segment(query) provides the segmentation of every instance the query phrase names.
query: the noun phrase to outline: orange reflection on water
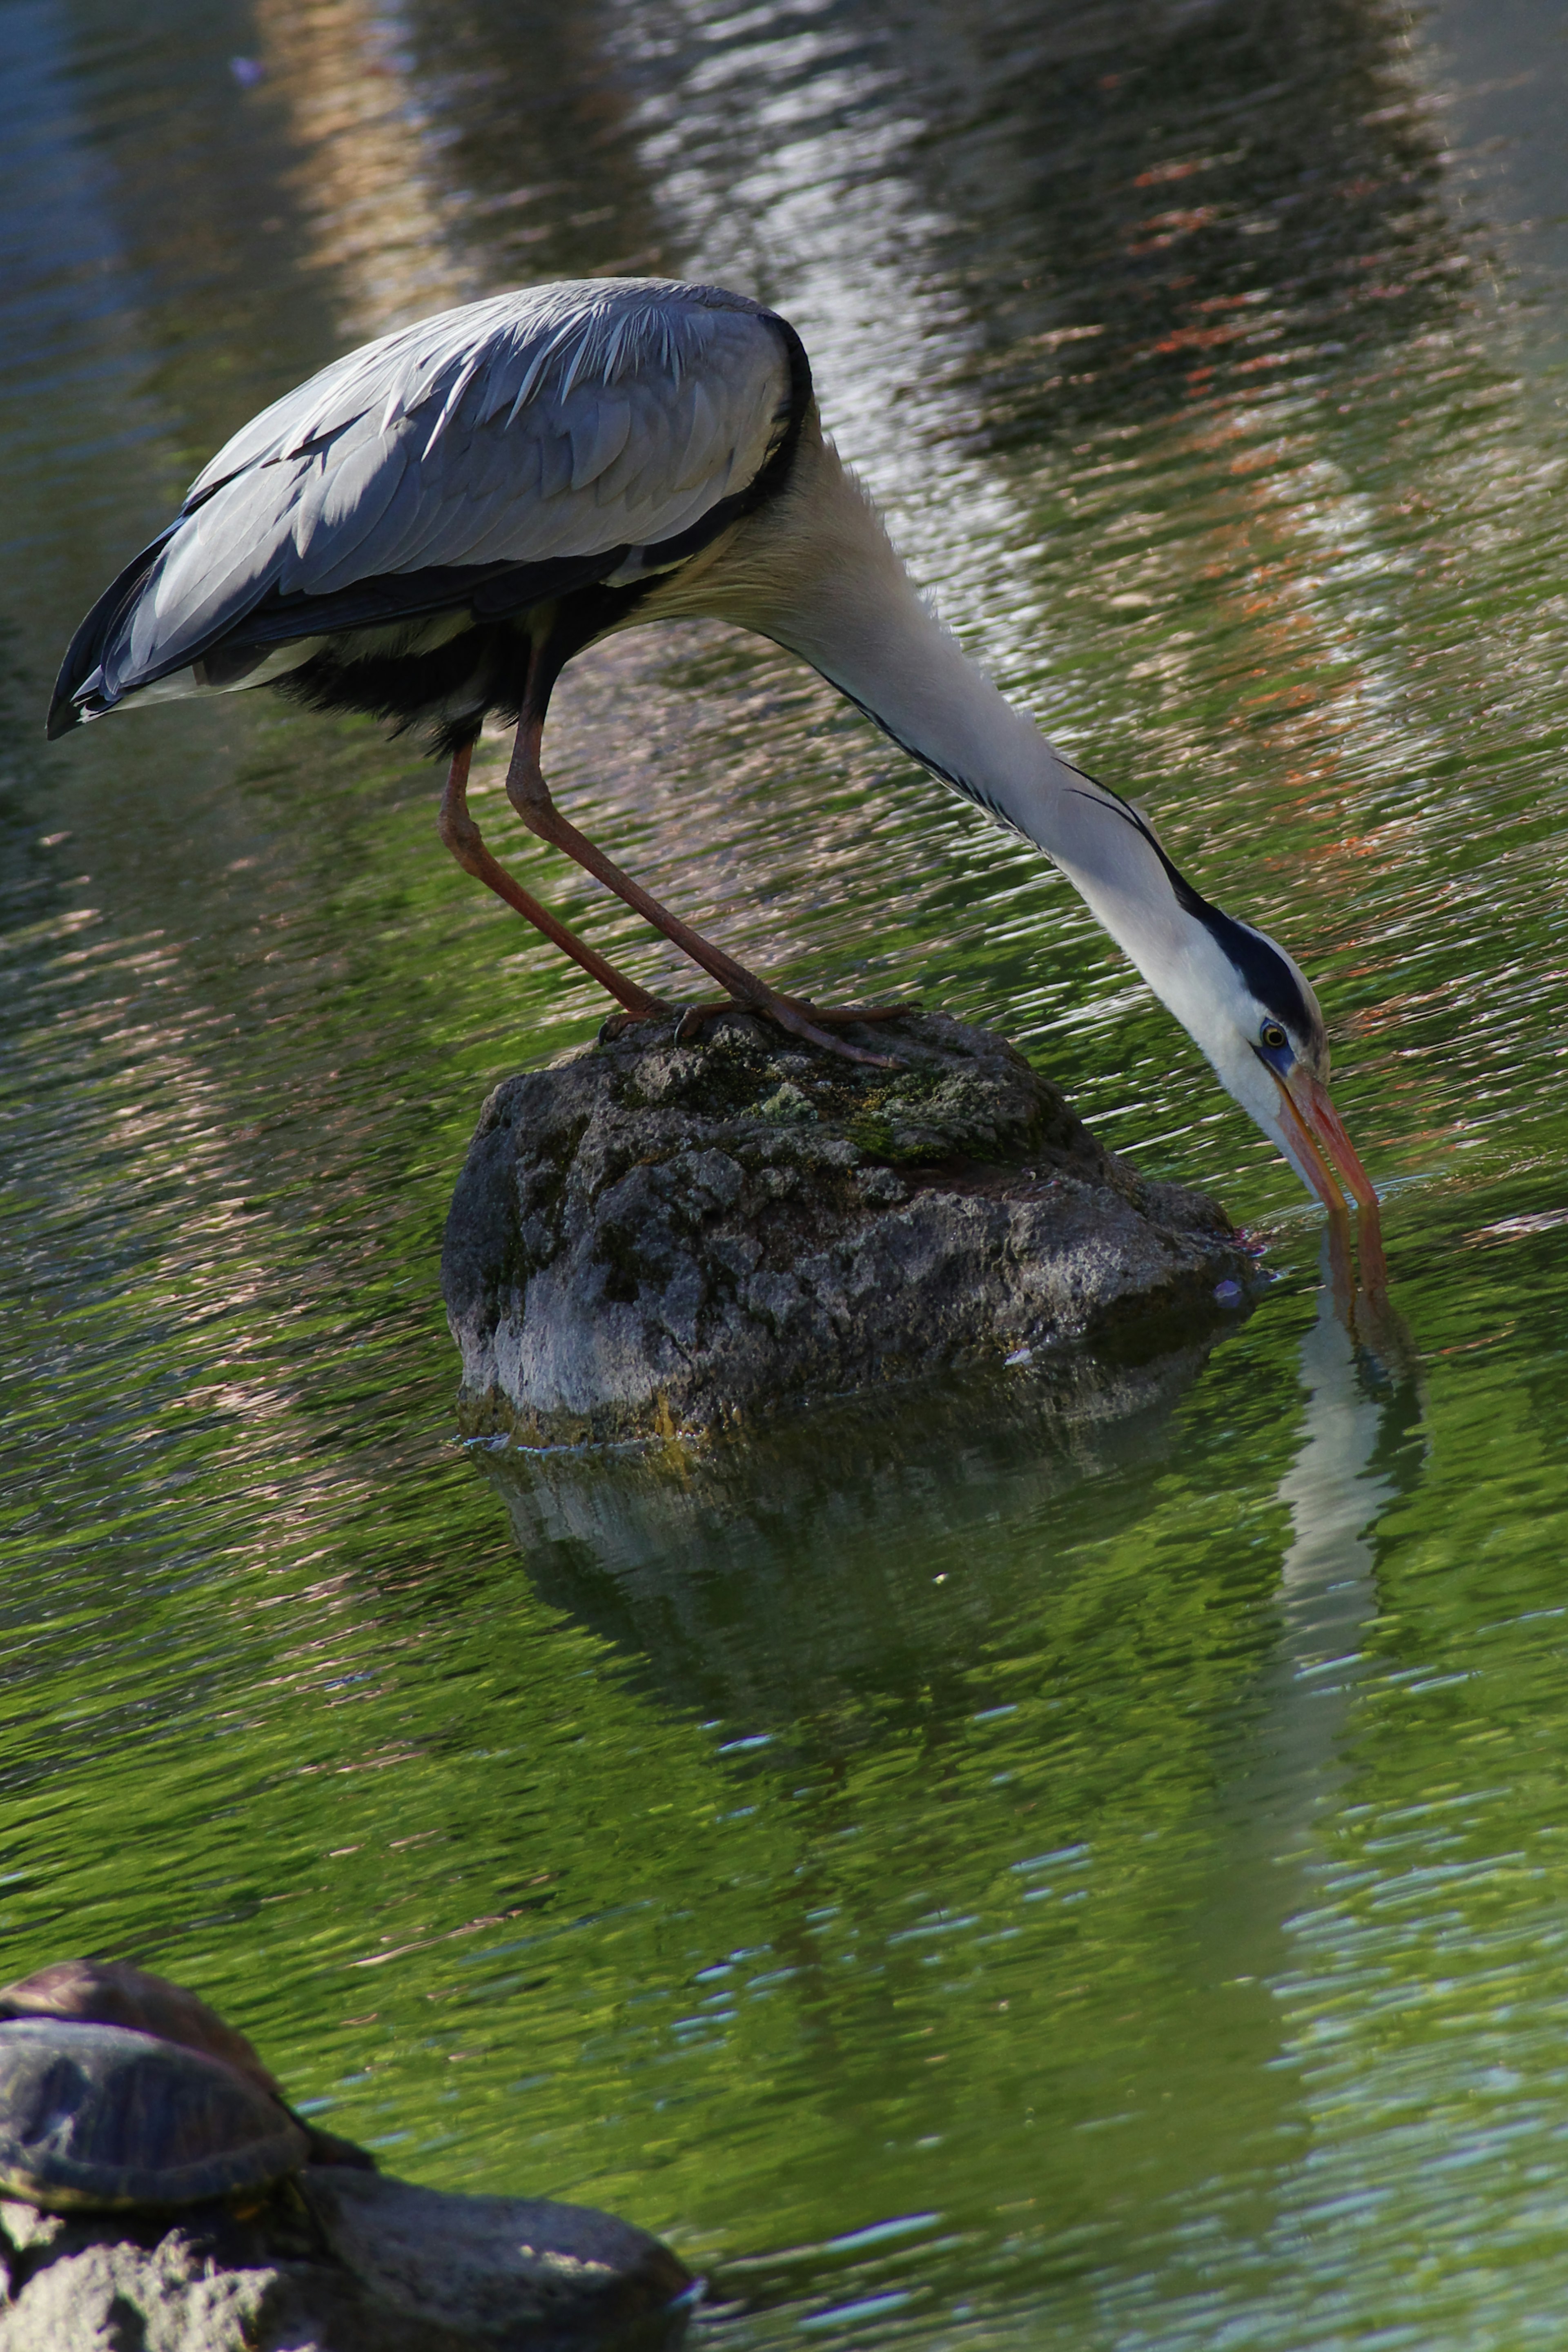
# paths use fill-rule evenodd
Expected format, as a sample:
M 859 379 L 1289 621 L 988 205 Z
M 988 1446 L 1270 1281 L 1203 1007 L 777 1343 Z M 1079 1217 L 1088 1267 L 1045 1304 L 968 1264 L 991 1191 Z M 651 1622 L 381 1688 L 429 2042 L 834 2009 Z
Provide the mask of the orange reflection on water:
M 426 137 L 417 84 L 396 44 L 396 27 L 366 0 L 258 0 L 256 20 L 268 67 L 267 86 L 282 100 L 301 159 L 290 180 L 314 228 L 307 263 L 331 277 L 345 337 L 364 338 L 483 291 L 457 260 L 449 238 L 450 205 L 426 163 Z

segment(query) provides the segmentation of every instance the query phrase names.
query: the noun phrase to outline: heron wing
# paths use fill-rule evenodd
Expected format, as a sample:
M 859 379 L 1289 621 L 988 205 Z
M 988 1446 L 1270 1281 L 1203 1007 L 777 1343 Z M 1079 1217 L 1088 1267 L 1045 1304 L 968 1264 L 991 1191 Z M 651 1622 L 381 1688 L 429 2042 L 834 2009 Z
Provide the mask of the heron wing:
M 641 551 L 681 541 L 754 481 L 787 427 L 793 402 L 790 350 L 775 320 L 745 298 L 662 281 L 597 280 L 530 289 L 452 310 L 391 334 L 332 364 L 247 424 L 197 478 L 171 531 L 119 581 L 77 635 L 56 699 L 98 709 L 195 660 L 237 631 L 271 643 L 462 603 L 482 585 L 493 608 L 531 602 L 531 575 L 551 594 L 617 571 Z

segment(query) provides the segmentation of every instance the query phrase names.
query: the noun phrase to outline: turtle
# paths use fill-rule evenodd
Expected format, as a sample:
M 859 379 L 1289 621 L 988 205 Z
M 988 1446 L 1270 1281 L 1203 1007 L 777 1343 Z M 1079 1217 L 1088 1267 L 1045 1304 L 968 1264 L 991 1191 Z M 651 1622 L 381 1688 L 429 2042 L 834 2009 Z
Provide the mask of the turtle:
M 234 2068 L 196 2050 L 124 2027 L 38 2016 L 0 2023 L 0 2194 L 53 2211 L 178 2208 L 268 2188 L 303 2168 L 310 2152 L 309 2135 L 277 2101 Z
M 77 1960 L 57 1963 L 0 1990 L 0 2193 L 49 2210 L 168 2209 L 268 2189 L 310 2163 L 375 2167 L 370 2153 L 314 2127 L 289 2109 L 280 2086 L 247 2038 L 186 1989 L 126 1962 Z

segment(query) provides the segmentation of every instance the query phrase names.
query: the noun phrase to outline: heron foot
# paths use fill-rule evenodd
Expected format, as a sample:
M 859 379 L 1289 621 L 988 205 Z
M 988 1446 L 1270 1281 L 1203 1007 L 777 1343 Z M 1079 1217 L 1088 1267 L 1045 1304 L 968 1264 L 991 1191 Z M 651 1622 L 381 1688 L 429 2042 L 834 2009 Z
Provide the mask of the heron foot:
M 901 1066 L 892 1057 L 871 1054 L 829 1034 L 832 1029 L 859 1024 L 892 1020 L 919 1008 L 907 1004 L 826 1008 L 769 992 L 768 1002 L 750 1003 L 734 996 L 679 1006 L 651 1000 L 647 1007 L 623 1009 L 605 1017 L 597 1034 L 601 1043 L 613 1042 L 637 1024 L 658 1017 L 675 1017 L 675 1043 L 692 1044 L 709 1021 L 744 1014 L 773 1021 L 788 1034 L 819 1045 L 839 1056 L 875 1067 L 895 1068 Z
M 601 1024 L 597 1034 L 598 1043 L 613 1043 L 633 1026 L 645 1021 L 658 1018 L 675 1018 L 679 1025 L 682 1007 L 658 1000 L 651 1000 L 646 1008 L 620 1010 L 606 1016 Z
M 689 1005 L 682 1010 L 676 1030 L 677 1043 L 692 1043 L 707 1022 L 720 1017 L 747 1014 L 771 1021 L 793 1036 L 817 1045 L 837 1056 L 874 1067 L 891 1068 L 900 1066 L 895 1059 L 868 1052 L 830 1034 L 831 1029 L 867 1021 L 892 1019 L 913 1009 L 908 1005 L 826 1008 L 768 990 L 757 1002 L 732 997 Z
M 790 1034 L 806 1037 L 839 1055 L 878 1066 L 899 1067 L 897 1061 L 856 1048 L 826 1033 L 837 1028 L 895 1019 L 918 1008 L 908 1003 L 868 1006 L 822 1007 L 805 1000 L 779 996 L 774 1003 L 750 1003 L 733 997 L 689 1005 L 683 1010 L 675 1034 L 679 1044 L 693 1041 L 707 1022 L 721 1016 L 747 1013 L 778 1022 Z
M 889 1021 L 919 1013 L 922 1008 L 915 1003 L 899 1003 L 876 1005 L 853 1005 L 842 1007 L 823 1007 L 805 1000 L 790 1000 L 814 1022 L 829 1027 Z

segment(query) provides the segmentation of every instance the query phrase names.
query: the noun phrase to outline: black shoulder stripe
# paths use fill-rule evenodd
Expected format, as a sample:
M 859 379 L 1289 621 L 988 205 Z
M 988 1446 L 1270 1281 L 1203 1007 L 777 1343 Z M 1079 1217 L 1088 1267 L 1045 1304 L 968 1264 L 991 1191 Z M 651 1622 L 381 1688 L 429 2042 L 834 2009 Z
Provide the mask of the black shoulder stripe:
M 1061 764 L 1096 788 L 1094 793 L 1076 795 L 1090 801 L 1101 795 L 1114 809 L 1148 844 L 1159 859 L 1177 901 L 1186 912 L 1202 921 L 1219 911 L 1206 902 L 1174 866 L 1150 824 L 1130 803 L 1070 761 L 1062 759 Z
M 1151 846 L 1158 857 L 1179 906 L 1207 929 L 1257 1000 L 1299 1038 L 1312 1039 L 1321 1026 L 1296 977 L 1278 948 L 1260 934 L 1203 898 L 1177 869 L 1150 825 L 1129 803 L 1069 761 L 1061 763 L 1095 788 L 1095 794 L 1081 794 L 1086 800 L 1100 794 Z
M 984 809 L 998 824 L 1026 839 L 1029 837 L 983 788 L 942 767 L 932 756 L 903 739 L 875 709 L 859 699 L 826 671 L 818 673 L 872 725 L 908 757 L 973 803 Z

